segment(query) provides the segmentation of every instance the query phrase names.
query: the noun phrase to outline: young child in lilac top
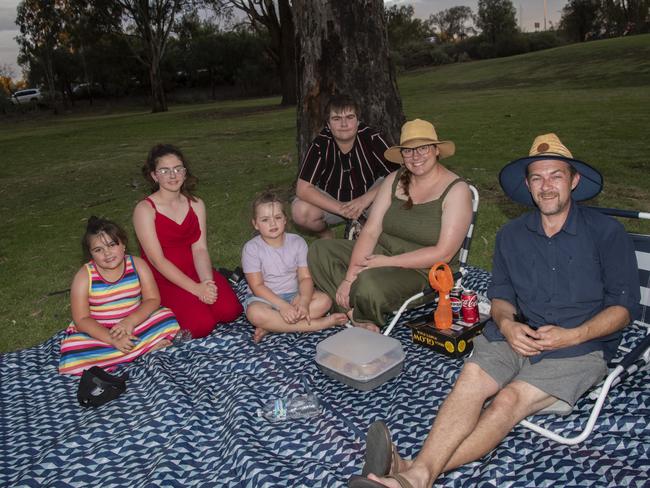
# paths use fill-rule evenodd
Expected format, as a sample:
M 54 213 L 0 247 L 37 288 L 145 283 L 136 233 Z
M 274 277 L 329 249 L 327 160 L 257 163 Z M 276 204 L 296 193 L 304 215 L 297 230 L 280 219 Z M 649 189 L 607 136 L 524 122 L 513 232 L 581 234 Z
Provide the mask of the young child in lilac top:
M 330 298 L 322 292 L 314 290 L 313 282 L 307 266 L 307 245 L 303 238 L 298 235 L 285 232 L 287 220 L 283 203 L 275 193 L 265 192 L 253 201 L 253 215 L 252 224 L 259 234 L 244 245 L 242 253 L 242 267 L 252 293 L 246 300 L 244 305 L 247 318 L 256 328 L 253 339 L 257 343 L 269 332 L 307 332 L 344 324 L 347 320 L 346 314 L 338 313 L 325 316 L 332 304 Z

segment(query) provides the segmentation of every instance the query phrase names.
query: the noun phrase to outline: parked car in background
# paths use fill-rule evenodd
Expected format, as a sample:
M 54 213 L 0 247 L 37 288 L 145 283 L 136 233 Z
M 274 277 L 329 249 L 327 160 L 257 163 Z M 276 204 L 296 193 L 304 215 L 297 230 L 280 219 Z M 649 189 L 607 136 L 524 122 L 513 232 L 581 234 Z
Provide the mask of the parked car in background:
M 101 97 L 105 95 L 104 91 L 102 87 L 99 83 L 82 83 L 73 87 L 72 92 L 75 99 L 83 99 L 93 97 Z
M 26 89 L 17 91 L 13 93 L 10 99 L 13 103 L 17 105 L 26 104 L 36 104 L 42 101 L 44 97 L 42 91 L 38 89 L 29 88 L 31 89 Z

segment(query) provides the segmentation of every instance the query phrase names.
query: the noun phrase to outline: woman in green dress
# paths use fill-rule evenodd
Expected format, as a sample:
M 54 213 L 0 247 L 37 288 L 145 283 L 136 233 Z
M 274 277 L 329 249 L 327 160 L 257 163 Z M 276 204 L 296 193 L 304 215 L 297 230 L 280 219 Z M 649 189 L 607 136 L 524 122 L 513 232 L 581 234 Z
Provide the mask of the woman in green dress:
M 459 251 L 470 224 L 472 216 L 471 191 L 464 180 L 441 164 L 438 160 L 454 155 L 455 148 L 454 142 L 439 140 L 432 124 L 418 119 L 403 124 L 399 146 L 390 147 L 384 154 L 388 160 L 402 164 L 403 168 L 387 176 L 382 184 L 365 225 L 356 241 L 340 240 L 317 240 L 310 246 L 308 264 L 316 286 L 334 299 L 336 310 L 346 312 L 355 325 L 378 331 L 385 321 L 384 316 L 398 308 L 405 299 L 423 290 L 428 283 L 428 271 L 436 262 L 445 261 L 454 268 L 458 261 Z

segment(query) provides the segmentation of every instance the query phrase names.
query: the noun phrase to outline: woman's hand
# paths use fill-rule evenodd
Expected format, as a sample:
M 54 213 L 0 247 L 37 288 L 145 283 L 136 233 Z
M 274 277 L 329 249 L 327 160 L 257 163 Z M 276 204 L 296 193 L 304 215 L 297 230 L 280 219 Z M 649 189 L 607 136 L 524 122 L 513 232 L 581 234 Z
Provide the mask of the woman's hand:
M 197 284 L 196 290 L 194 294 L 198 297 L 200 301 L 206 304 L 210 305 L 216 302 L 218 294 L 217 286 L 213 280 L 205 280 Z
M 352 284 L 350 280 L 344 279 L 339 286 L 336 293 L 336 303 L 341 307 L 346 310 L 350 310 L 349 299 L 350 289 Z
M 391 266 L 391 257 L 379 254 L 380 255 L 374 254 L 365 257 L 361 265 L 365 271 L 365 269 L 368 269 L 382 267 L 386 267 Z

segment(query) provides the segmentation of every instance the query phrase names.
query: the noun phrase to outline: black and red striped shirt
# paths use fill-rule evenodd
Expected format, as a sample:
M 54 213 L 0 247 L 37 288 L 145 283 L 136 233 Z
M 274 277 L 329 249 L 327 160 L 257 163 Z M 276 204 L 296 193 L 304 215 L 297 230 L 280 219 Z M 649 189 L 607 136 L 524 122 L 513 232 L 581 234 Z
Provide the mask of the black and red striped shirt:
M 359 197 L 367 192 L 379 178 L 384 177 L 401 166 L 384 159 L 384 152 L 389 147 L 380 131 L 360 123 L 353 148 L 346 154 L 341 152 L 329 128 L 325 127 L 313 141 L 303 159 L 298 177 L 321 189 L 340 202 L 346 202 Z

